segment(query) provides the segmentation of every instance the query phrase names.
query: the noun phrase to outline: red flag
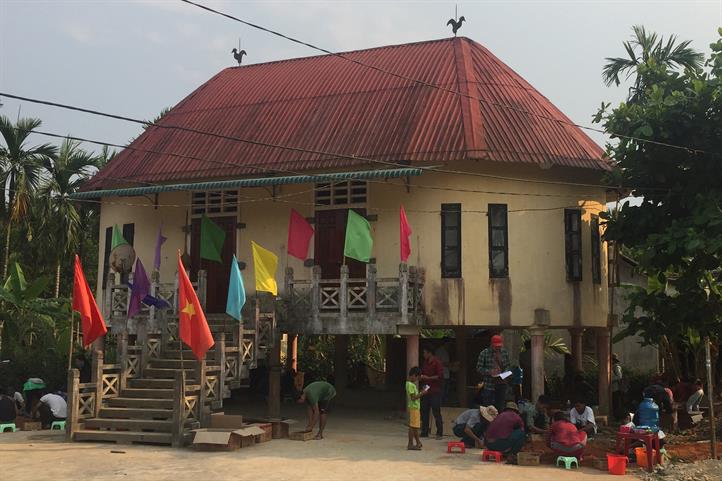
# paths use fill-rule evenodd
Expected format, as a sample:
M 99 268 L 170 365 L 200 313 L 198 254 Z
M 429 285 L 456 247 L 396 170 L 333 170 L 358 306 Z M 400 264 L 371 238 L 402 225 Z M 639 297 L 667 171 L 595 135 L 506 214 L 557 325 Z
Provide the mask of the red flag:
M 407 262 L 408 258 L 411 253 L 410 236 L 412 231 L 407 219 L 405 210 L 402 204 L 400 210 L 400 256 L 402 262 Z
M 309 243 L 314 233 L 313 227 L 307 222 L 305 218 L 295 210 L 291 208 L 291 213 L 289 221 L 288 236 L 288 254 L 302 260 L 306 259 L 308 252 Z
M 75 255 L 74 279 L 72 305 L 72 310 L 76 311 L 80 314 L 84 345 L 87 346 L 99 337 L 107 334 L 107 328 L 85 277 L 79 257 Z
M 197 359 L 201 360 L 209 349 L 215 344 L 204 313 L 202 309 L 196 293 L 189 279 L 182 262 L 180 251 L 178 251 L 178 270 L 179 276 L 178 297 L 179 319 L 179 332 L 181 340 L 190 347 Z

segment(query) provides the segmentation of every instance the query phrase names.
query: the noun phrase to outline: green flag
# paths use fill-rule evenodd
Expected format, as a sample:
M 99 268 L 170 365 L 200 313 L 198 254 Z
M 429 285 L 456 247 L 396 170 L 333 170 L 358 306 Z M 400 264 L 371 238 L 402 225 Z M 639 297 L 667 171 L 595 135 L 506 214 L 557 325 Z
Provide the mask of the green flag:
M 369 222 L 363 217 L 352 210 L 349 210 L 345 236 L 344 255 L 351 258 L 367 263 L 370 261 L 373 241 Z
M 111 250 L 114 249 L 120 245 L 129 244 L 127 240 L 123 237 L 122 232 L 118 225 L 116 223 L 113 227 L 112 234 Z
M 201 221 L 200 248 L 200 258 L 220 262 L 222 263 L 221 254 L 225 238 L 225 233 L 222 228 L 213 222 L 208 217 L 204 215 Z

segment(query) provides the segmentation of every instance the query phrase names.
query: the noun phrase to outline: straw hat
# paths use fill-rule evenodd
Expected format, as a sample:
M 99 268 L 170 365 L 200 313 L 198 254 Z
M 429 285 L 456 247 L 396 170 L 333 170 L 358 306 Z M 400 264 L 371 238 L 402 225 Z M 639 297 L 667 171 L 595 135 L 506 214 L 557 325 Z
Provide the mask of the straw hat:
M 480 409 L 480 413 L 487 421 L 491 422 L 495 419 L 498 414 L 498 413 L 497 409 L 493 406 L 480 406 L 479 411 Z
M 511 402 L 507 402 L 505 406 L 505 409 L 510 409 L 515 411 L 518 413 L 520 412 L 518 406 L 515 402 L 509 401 Z

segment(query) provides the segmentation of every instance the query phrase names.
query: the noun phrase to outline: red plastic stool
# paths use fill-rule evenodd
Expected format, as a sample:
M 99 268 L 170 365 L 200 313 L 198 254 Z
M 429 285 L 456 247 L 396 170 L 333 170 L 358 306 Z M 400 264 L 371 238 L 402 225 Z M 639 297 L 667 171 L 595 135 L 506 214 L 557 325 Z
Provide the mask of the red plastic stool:
M 496 463 L 498 463 L 502 462 L 503 458 L 503 457 L 502 453 L 497 451 L 488 450 L 484 449 L 482 453 L 482 461 L 489 461 L 493 458 Z
M 447 443 L 447 453 L 452 453 L 452 449 L 454 448 L 458 448 L 460 449 L 460 453 L 465 453 L 465 446 L 464 442 L 460 441 L 452 441 Z

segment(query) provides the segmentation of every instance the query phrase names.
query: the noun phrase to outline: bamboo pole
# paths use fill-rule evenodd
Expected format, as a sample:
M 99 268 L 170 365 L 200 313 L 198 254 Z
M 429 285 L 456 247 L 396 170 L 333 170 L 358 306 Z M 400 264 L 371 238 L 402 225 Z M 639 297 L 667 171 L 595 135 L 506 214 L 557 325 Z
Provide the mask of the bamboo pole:
M 713 460 L 718 458 L 716 434 L 716 422 L 714 408 L 714 398 L 713 381 L 711 360 L 710 347 L 710 339 L 708 335 L 705 339 L 705 361 L 707 374 L 708 394 L 710 409 L 710 419 L 711 441 L 711 454 Z

